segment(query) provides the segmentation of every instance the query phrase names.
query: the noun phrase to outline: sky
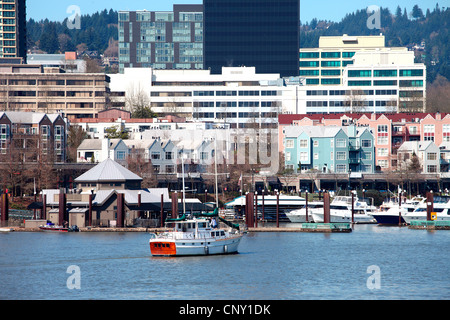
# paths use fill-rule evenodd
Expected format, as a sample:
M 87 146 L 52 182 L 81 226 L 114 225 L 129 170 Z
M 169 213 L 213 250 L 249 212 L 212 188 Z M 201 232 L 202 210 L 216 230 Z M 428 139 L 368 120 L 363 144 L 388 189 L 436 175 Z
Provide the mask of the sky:
M 150 11 L 172 11 L 173 4 L 201 4 L 203 0 L 131 0 L 127 1 L 121 0 L 107 0 L 109 1 L 93 0 L 27 0 L 27 18 L 32 18 L 35 20 L 39 20 L 47 18 L 52 21 L 61 21 L 72 15 L 73 11 L 66 12 L 71 5 L 75 5 L 79 7 L 81 14 L 91 14 L 105 9 L 124 10 L 128 10 L 132 11 L 137 10 L 146 9 Z M 376 5 L 385 8 L 389 8 L 393 14 L 399 4 L 402 9 L 406 8 L 408 13 L 412 11 L 412 7 L 417 3 L 425 14 L 427 8 L 433 10 L 437 2 L 441 8 L 443 7 L 450 7 L 450 0 L 342 0 L 300 0 L 300 18 L 303 23 L 309 22 L 314 18 L 339 22 L 348 13 L 367 8 L 372 5 Z

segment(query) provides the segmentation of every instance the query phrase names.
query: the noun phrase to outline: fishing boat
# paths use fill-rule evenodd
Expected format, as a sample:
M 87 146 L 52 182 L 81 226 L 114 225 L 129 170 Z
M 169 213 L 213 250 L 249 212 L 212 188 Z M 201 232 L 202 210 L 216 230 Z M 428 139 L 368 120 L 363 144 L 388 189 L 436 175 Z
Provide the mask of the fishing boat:
M 217 208 L 212 214 L 201 214 L 188 218 L 184 214 L 181 218 L 171 219 L 166 219 L 166 227 L 171 227 L 171 231 L 151 235 L 149 242 L 152 256 L 199 256 L 237 253 L 239 244 L 243 234 L 239 232 L 239 224 L 234 224 L 222 218 L 218 214 Z M 229 228 L 220 228 L 220 222 L 226 224 Z
M 74 232 L 78 232 L 79 230 L 80 229 L 76 226 L 67 227 L 61 226 L 56 225 L 49 221 L 48 221 L 46 225 L 39 226 L 39 229 L 45 232 L 55 232 L 59 233 Z
M 352 196 L 338 196 L 333 199 L 330 205 L 330 222 L 352 222 Z M 372 205 L 369 205 L 366 201 L 360 200 L 355 195 L 354 200 L 353 209 L 353 219 L 354 223 L 376 223 L 376 221 L 372 215 L 375 211 L 376 207 Z M 312 213 L 314 222 L 319 223 L 324 223 L 324 215 L 323 210 L 317 210 Z
M 446 196 L 434 196 L 433 200 L 433 204 L 432 213 L 435 221 L 450 221 L 450 197 Z M 404 220 L 407 224 L 411 224 L 411 221 L 423 220 L 427 220 L 427 205 L 426 201 L 422 202 L 414 211 L 406 213 L 403 216 Z
M 287 212 L 286 211 L 286 215 L 291 222 L 294 223 L 301 223 L 306 222 L 306 210 L 307 208 L 308 210 L 308 222 L 309 222 L 313 221 L 313 217 L 312 212 L 323 212 L 323 202 L 319 201 L 315 201 L 313 202 L 309 202 L 306 209 L 306 205 L 306 203 L 302 208 L 294 210 Z
M 413 212 L 419 205 L 423 204 L 425 200 L 423 197 L 418 196 L 411 199 L 403 199 L 401 204 L 399 204 L 398 199 L 392 199 L 388 201 L 383 202 L 378 211 L 372 214 L 378 224 L 383 225 L 395 225 L 402 224 L 406 223 L 403 217 L 408 213 Z

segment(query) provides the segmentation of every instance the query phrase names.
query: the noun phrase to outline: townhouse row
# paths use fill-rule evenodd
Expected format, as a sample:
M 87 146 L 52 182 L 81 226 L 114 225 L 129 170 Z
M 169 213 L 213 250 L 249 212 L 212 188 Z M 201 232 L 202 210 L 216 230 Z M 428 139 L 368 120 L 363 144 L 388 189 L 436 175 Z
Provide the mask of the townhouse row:
M 314 169 L 324 172 L 342 172 L 346 169 L 353 172 L 365 172 L 388 171 L 406 169 L 414 154 L 419 157 L 422 173 L 436 173 L 449 172 L 450 115 L 439 113 L 398 113 L 394 114 L 363 114 L 279 115 L 279 151 L 285 155 L 285 165 L 295 171 L 298 167 L 299 161 L 303 170 Z M 351 145 L 350 139 L 355 136 L 353 130 L 357 133 L 365 130 L 369 138 L 363 138 L 372 142 L 361 140 L 355 144 L 356 150 Z M 331 147 L 336 142 L 338 138 L 347 140 L 338 144 L 347 149 L 344 156 L 344 150 L 336 150 Z M 303 137 L 307 137 L 309 143 L 301 142 L 308 149 L 300 149 L 300 141 Z M 319 142 L 327 138 L 329 142 Z M 321 150 L 321 145 L 328 148 Z M 374 149 L 368 150 L 369 146 Z

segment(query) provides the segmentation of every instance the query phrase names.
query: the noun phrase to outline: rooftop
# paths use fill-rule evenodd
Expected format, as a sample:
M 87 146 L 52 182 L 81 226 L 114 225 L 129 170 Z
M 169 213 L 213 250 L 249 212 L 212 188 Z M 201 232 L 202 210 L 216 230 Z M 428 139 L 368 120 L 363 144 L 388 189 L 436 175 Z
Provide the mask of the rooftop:
M 124 167 L 116 162 L 108 158 L 83 174 L 74 180 L 77 182 L 97 182 L 120 181 L 124 181 L 135 180 L 142 181 L 143 179 L 129 170 Z

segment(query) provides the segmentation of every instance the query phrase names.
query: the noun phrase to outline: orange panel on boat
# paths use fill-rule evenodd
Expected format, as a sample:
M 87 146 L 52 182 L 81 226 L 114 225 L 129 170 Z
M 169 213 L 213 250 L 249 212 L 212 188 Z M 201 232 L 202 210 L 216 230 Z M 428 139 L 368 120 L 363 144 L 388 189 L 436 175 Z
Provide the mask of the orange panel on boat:
M 176 255 L 176 244 L 172 242 L 153 242 L 151 243 L 150 244 L 151 254 L 154 255 Z

